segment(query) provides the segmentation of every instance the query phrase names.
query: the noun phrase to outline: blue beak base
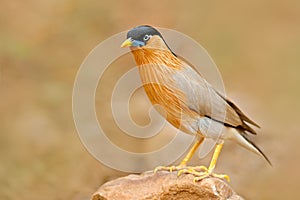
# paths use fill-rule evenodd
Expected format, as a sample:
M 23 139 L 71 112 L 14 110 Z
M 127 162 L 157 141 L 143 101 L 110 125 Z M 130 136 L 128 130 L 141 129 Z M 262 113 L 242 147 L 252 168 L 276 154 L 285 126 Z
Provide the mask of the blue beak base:
M 141 41 L 137 40 L 132 40 L 132 45 L 131 46 L 137 47 L 141 47 L 145 45 L 145 43 Z

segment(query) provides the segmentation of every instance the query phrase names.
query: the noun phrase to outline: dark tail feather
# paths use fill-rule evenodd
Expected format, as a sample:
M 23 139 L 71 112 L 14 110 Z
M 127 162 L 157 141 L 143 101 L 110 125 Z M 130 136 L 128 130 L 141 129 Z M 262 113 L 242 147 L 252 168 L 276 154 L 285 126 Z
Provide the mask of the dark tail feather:
M 271 167 L 272 165 L 272 164 L 268 157 L 267 157 L 257 145 L 249 139 L 243 134 L 241 134 L 243 138 L 255 148 L 265 159 L 270 165 Z

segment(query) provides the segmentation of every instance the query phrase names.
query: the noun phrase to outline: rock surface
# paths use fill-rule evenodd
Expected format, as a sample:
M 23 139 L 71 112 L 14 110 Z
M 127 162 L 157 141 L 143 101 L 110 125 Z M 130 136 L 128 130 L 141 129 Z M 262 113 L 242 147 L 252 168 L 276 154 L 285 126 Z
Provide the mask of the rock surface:
M 185 174 L 178 177 L 176 172 L 172 172 L 160 171 L 155 174 L 151 171 L 138 175 L 131 175 L 114 180 L 106 183 L 99 188 L 97 192 L 92 195 L 92 200 L 146 200 L 154 199 L 165 200 L 188 200 L 205 199 L 214 200 L 216 199 L 239 200 L 243 198 L 236 194 L 230 186 L 223 180 L 211 177 L 202 180 L 194 184 L 193 180 L 194 176 L 190 174 Z

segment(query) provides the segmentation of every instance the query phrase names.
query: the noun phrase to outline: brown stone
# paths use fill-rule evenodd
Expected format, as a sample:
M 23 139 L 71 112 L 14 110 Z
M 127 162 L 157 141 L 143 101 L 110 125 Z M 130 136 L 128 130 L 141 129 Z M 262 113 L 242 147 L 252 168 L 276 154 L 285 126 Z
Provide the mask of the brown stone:
M 195 183 L 193 181 L 194 176 L 190 174 L 183 174 L 178 177 L 176 172 L 172 172 L 160 171 L 155 174 L 151 171 L 138 175 L 131 175 L 114 180 L 106 183 L 99 188 L 97 192 L 92 195 L 92 200 L 146 200 L 154 199 L 152 200 L 188 200 L 205 199 L 210 200 L 221 199 L 234 200 L 243 199 L 242 197 L 238 196 L 228 184 L 223 180 L 217 178 L 209 177 Z

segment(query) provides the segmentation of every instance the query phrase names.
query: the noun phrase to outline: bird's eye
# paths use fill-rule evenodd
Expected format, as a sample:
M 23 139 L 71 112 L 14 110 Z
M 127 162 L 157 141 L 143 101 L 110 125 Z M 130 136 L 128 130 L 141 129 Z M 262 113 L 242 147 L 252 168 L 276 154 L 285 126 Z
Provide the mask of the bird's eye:
M 145 40 L 143 41 L 148 41 L 151 37 L 151 35 L 145 35 L 143 39 Z

